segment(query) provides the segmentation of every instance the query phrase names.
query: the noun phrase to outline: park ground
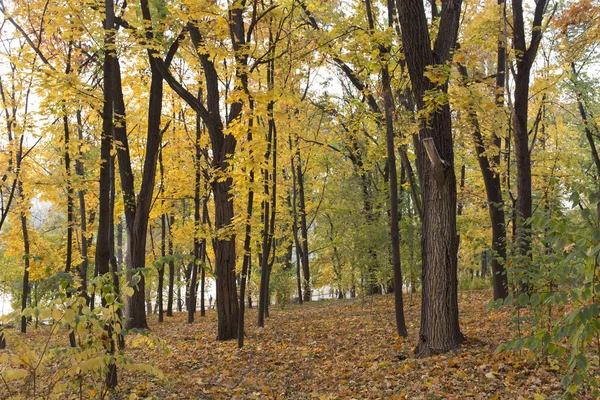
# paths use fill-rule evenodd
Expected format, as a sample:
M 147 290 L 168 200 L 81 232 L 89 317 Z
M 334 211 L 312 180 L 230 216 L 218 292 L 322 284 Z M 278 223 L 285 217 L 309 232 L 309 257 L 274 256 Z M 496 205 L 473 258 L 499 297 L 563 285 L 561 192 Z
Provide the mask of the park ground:
M 546 399 L 560 398 L 562 394 L 560 366 L 540 360 L 539 355 L 524 353 L 494 353 L 499 344 L 514 337 L 510 310 L 484 310 L 491 297 L 491 291 L 465 291 L 459 293 L 460 321 L 466 339 L 460 350 L 423 359 L 415 359 L 412 353 L 417 340 L 420 317 L 420 296 L 404 298 L 409 337 L 400 339 L 395 333 L 393 295 L 340 300 L 321 300 L 302 305 L 274 306 L 264 328 L 256 327 L 256 309 L 247 310 L 246 346 L 240 351 L 235 341 L 216 342 L 217 318 L 215 310 L 208 310 L 206 318 L 198 315 L 195 324 L 187 324 L 187 315 L 179 312 L 160 325 L 154 315 L 149 320 L 152 334 L 164 340 L 169 349 L 128 346 L 126 352 L 138 362 L 144 362 L 160 368 L 167 378 L 165 382 L 138 372 L 120 371 L 119 386 L 109 398 L 118 399 L 431 399 Z

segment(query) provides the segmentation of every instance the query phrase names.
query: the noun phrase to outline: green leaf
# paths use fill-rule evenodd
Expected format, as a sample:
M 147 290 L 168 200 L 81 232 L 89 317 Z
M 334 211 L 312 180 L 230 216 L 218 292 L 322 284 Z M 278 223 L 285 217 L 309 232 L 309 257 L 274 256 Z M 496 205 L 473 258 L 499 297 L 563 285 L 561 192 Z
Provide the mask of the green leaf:
M 529 301 L 529 297 L 527 293 L 521 293 L 518 298 L 518 303 L 520 307 L 523 307 L 527 305 Z
M 586 371 L 588 367 L 588 362 L 586 356 L 583 354 L 578 354 L 577 357 L 577 367 L 582 371 Z
M 540 304 L 541 300 L 541 298 L 539 294 L 537 293 L 535 293 L 531 296 L 530 301 L 531 305 L 535 307 L 536 306 Z
M 497 299 L 495 302 L 495 307 L 493 308 L 498 309 L 501 305 L 502 307 L 503 301 L 503 299 Z
M 592 257 L 596 255 L 600 250 L 600 245 L 599 245 L 595 247 L 590 251 L 589 256 L 590 257 Z
M 132 276 L 130 284 L 131 286 L 135 286 L 136 285 L 140 282 L 141 278 L 139 274 L 137 272 L 136 274 Z

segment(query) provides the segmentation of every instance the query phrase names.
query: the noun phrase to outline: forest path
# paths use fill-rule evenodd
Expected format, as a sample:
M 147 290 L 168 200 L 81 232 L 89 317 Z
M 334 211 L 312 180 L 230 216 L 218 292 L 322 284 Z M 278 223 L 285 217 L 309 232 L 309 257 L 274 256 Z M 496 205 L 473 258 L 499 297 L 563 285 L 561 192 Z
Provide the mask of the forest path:
M 328 300 L 302 305 L 290 305 L 283 309 L 274 305 L 265 328 L 256 328 L 256 308 L 248 310 L 246 346 L 241 351 L 237 349 L 237 342 L 216 342 L 216 312 L 208 309 L 206 318 L 197 317 L 196 324 L 187 325 L 185 313 L 178 313 L 163 324 L 158 324 L 154 315 L 150 319 L 150 326 L 155 335 L 165 340 L 170 350 L 169 355 L 158 349 L 150 350 L 130 347 L 127 352 L 137 361 L 146 362 L 158 367 L 167 375 L 172 386 L 168 387 L 143 375 L 124 371 L 115 398 L 198 399 L 232 398 L 253 399 L 295 399 L 299 398 L 336 399 L 348 398 L 369 399 L 549 399 L 562 393 L 558 368 L 538 363 L 532 355 L 494 354 L 497 344 L 510 338 L 511 315 L 505 311 L 485 311 L 485 306 L 491 297 L 491 291 L 459 292 L 461 327 L 467 339 L 459 351 L 423 359 L 414 359 L 412 354 L 418 335 L 420 298 L 405 299 L 409 337 L 404 339 L 395 335 L 393 296 L 387 295 L 362 299 Z

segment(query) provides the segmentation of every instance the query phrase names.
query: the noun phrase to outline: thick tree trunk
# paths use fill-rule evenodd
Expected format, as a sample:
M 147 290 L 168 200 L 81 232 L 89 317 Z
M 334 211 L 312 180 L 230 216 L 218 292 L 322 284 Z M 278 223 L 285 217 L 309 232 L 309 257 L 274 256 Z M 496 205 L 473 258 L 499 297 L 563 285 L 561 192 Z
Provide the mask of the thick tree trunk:
M 416 355 L 421 357 L 457 349 L 464 339 L 459 327 L 457 285 L 457 259 L 458 241 L 456 227 L 456 217 L 457 197 L 450 109 L 447 103 L 427 118 L 420 133 L 421 141 L 416 149 L 419 168 L 423 201 L 422 240 L 422 256 L 423 260 L 422 277 L 422 305 L 419 343 L 415 351 Z M 447 91 L 447 85 L 436 87 L 424 76 L 427 66 L 445 63 L 456 41 L 461 7 L 461 0 L 442 3 L 439 30 L 432 52 L 427 21 L 422 0 L 396 0 L 406 60 L 418 108 L 422 111 L 425 107 L 423 96 L 428 89 Z
M 530 257 L 531 243 L 532 192 L 531 159 L 529 149 L 529 141 L 527 125 L 528 116 L 529 94 L 529 86 L 530 78 L 529 71 L 525 71 L 521 70 L 515 81 L 514 124 L 514 149 L 517 168 L 517 200 L 516 204 L 517 222 L 517 248 L 521 256 Z M 525 290 L 528 286 L 527 282 L 523 281 L 521 289 Z
M 235 235 L 232 233 L 225 237 L 220 237 L 215 240 L 216 272 L 217 303 L 218 323 L 218 340 L 228 340 L 237 338 L 238 311 L 237 296 L 235 277 Z M 232 181 L 230 177 L 222 181 L 214 184 L 215 217 L 215 225 L 217 230 L 229 229 L 234 213 L 233 206 L 233 202 L 229 194 L 231 189 Z

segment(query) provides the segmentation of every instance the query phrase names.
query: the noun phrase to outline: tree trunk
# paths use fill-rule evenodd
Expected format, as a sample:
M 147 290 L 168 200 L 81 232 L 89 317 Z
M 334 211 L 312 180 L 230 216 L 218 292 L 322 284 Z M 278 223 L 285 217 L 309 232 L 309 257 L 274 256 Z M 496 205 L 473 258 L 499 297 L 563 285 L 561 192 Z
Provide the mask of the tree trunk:
M 529 85 L 530 81 L 529 71 L 522 70 L 515 81 L 514 124 L 514 149 L 517 168 L 517 199 L 516 204 L 517 224 L 516 236 L 517 234 L 517 248 L 520 255 L 526 257 L 530 257 L 531 243 L 531 235 L 532 195 L 531 158 L 530 159 L 528 130 L 527 127 L 529 98 Z M 521 289 L 526 290 L 529 284 L 523 280 Z
M 246 212 L 245 233 L 243 250 L 244 250 L 242 269 L 240 283 L 240 299 L 238 327 L 238 349 L 244 347 L 245 309 L 245 301 L 246 287 L 251 261 L 251 227 L 252 229 L 251 219 L 253 211 L 253 202 L 254 197 L 253 186 L 255 177 L 253 167 L 249 172 L 247 207 Z M 254 101 L 250 95 L 249 102 L 249 107 L 250 111 L 248 119 L 248 128 L 247 139 L 249 150 L 249 156 L 250 160 L 254 161 L 252 145 L 253 138 L 252 134 L 252 130 L 254 123 Z
M 87 221 L 87 217 L 85 197 L 85 191 L 81 188 L 78 192 L 80 223 L 81 232 L 80 237 L 81 243 L 80 248 L 81 262 L 78 268 L 80 283 L 79 290 L 82 296 L 86 297 L 89 306 L 89 296 L 87 293 L 87 280 L 88 258 L 88 244 Z M 79 156 L 75 164 L 75 170 L 77 175 L 80 179 L 84 179 L 84 173 L 83 164 L 81 161 L 81 152 L 79 149 Z M 77 109 L 77 127 L 79 140 L 83 141 L 83 125 L 81 117 L 81 110 Z
M 301 254 L 302 252 L 300 242 L 298 236 L 298 226 L 297 195 L 297 178 L 295 166 L 295 157 L 294 154 L 291 158 L 292 192 L 292 208 L 293 216 L 292 227 L 295 245 L 296 263 L 296 272 L 298 296 L 298 301 L 300 305 L 303 301 L 301 271 Z M 293 149 L 291 136 L 288 136 L 289 148 L 291 152 Z
M 201 257 L 199 266 L 201 274 L 200 283 L 201 289 L 200 294 L 201 316 L 206 316 L 205 286 L 206 288 L 206 262 L 207 240 L 208 239 L 204 238 L 201 244 Z M 208 220 L 208 208 L 207 203 L 209 199 L 209 196 L 205 196 L 203 203 L 203 214 L 202 223 L 206 224 Z
M 395 152 L 393 120 L 393 112 L 394 106 L 391 85 L 391 79 L 389 72 L 386 56 L 389 55 L 390 49 L 381 44 L 379 48 L 380 58 L 383 65 L 381 75 L 382 88 L 384 93 L 384 106 L 386 137 L 387 159 L 389 187 L 390 219 L 390 231 L 392 251 L 393 285 L 394 285 L 396 326 L 398 335 L 404 337 L 408 335 L 404 316 L 403 297 L 403 284 L 401 268 L 400 249 L 399 219 L 397 175 Z M 374 34 L 374 19 L 371 8 L 371 0 L 365 0 L 366 8 L 369 25 L 372 34 Z M 393 22 L 394 4 L 392 0 L 388 0 L 388 26 L 392 28 Z
M 113 108 L 115 101 L 116 76 L 115 71 L 116 59 L 113 48 L 115 42 L 114 23 L 114 5 L 112 0 L 105 0 L 104 47 L 106 51 L 103 68 L 104 78 L 103 96 L 104 100 L 102 116 L 103 120 L 100 156 L 101 164 L 99 182 L 98 228 L 96 246 L 95 262 L 98 273 L 101 276 L 110 273 L 109 266 L 111 253 L 110 244 L 111 235 L 110 234 L 112 215 L 111 198 L 111 165 L 112 159 L 111 155 L 113 134 Z M 115 363 L 111 360 L 105 379 L 105 383 L 108 388 L 114 388 L 117 384 L 117 368 Z M 106 328 L 106 334 L 109 339 L 105 345 L 106 352 L 111 356 L 115 353 L 115 344 L 112 338 L 113 326 L 109 323 Z M 102 305 L 106 306 L 106 300 L 102 297 Z
M 66 110 L 64 110 L 63 119 L 64 143 L 64 160 L 66 179 L 67 201 L 67 238 L 65 264 L 65 273 L 70 274 L 72 263 L 73 241 L 73 232 L 74 218 L 73 214 L 74 192 L 71 177 L 71 162 L 69 150 L 70 134 L 70 130 Z M 74 331 L 69 331 L 69 342 L 71 347 L 76 347 L 76 340 Z M 69 43 L 69 56 L 65 73 L 70 74 L 70 57 L 73 44 Z M 71 292 L 67 292 L 67 297 L 72 297 Z
M 304 179 L 300 154 L 298 147 L 296 148 L 296 174 L 298 186 L 299 213 L 300 215 L 300 228 L 302 240 L 299 247 L 301 251 L 302 271 L 304 280 L 303 284 L 304 288 L 303 297 L 303 301 L 311 301 L 312 297 L 312 292 L 310 279 L 310 275 L 308 251 L 308 239 L 306 215 L 304 184 Z
M 403 282 L 401 269 L 400 248 L 399 219 L 397 175 L 396 170 L 395 151 L 392 115 L 394 105 L 393 104 L 391 89 L 390 78 L 387 65 L 383 67 L 382 76 L 382 82 L 384 91 L 385 101 L 386 137 L 390 188 L 389 189 L 391 218 L 390 222 L 393 268 L 393 281 L 394 287 L 396 326 L 398 335 L 405 337 L 408 335 L 404 316 L 403 295 Z
M 518 254 L 527 259 L 531 260 L 531 228 L 532 206 L 532 190 L 531 163 L 528 133 L 528 114 L 530 73 L 543 34 L 542 23 L 548 0 L 540 0 L 536 2 L 532 24 L 530 41 L 528 48 L 525 33 L 525 25 L 522 0 L 513 0 L 513 46 L 518 55 L 516 66 L 514 97 L 514 149 L 517 168 L 517 180 L 516 223 L 516 242 Z M 531 289 L 530 284 L 526 278 L 522 276 L 519 290 L 527 292 Z
M 183 310 L 183 302 L 181 294 L 181 287 L 182 286 L 178 285 L 177 292 L 177 310 L 178 312 L 182 312 Z
M 164 277 L 165 268 L 166 246 L 166 214 L 161 214 L 161 258 L 160 267 L 158 271 L 157 299 L 158 313 L 158 322 L 162 323 L 164 319 L 163 312 L 163 299 Z
M 119 136 L 123 151 L 117 152 L 123 156 L 123 164 L 120 156 L 121 180 L 126 204 L 130 204 L 130 212 L 134 209 L 134 215 L 130 214 L 128 223 L 129 243 L 128 283 L 134 274 L 145 267 L 145 251 L 150 209 L 153 199 L 157 160 L 164 129 L 161 131 L 161 118 L 163 95 L 163 68 L 168 68 L 181 39 L 181 35 L 171 44 L 165 61 L 152 47 L 147 49 L 151 72 L 150 95 L 148 109 L 148 127 L 142 179 L 139 193 L 135 207 L 132 203 L 135 197 L 133 187 L 133 179 L 127 144 L 126 131 L 119 129 Z M 145 295 L 145 280 L 143 274 L 139 274 L 139 282 L 134 288 L 134 293 L 127 303 L 128 317 L 126 327 L 148 329 L 144 307 Z M 147 0 L 141 0 L 140 3 L 143 19 L 151 22 L 150 8 Z M 146 27 L 145 36 L 147 40 L 153 40 L 152 25 Z M 118 98 L 122 102 L 122 92 Z
M 166 241 L 167 221 L 167 215 L 164 211 L 165 204 L 164 195 L 164 189 L 165 185 L 164 178 L 163 151 L 161 146 L 158 157 L 159 157 L 160 185 L 160 192 L 163 199 L 161 199 L 161 206 L 163 213 L 161 216 L 161 241 L 160 246 L 161 256 L 160 265 L 157 272 L 158 273 L 157 294 L 158 322 L 160 323 L 164 322 L 163 303 L 164 279 L 165 267 L 166 249 L 167 245 Z
M 27 222 L 27 217 L 24 211 L 21 211 L 20 215 L 23 238 L 24 250 L 24 263 L 25 265 L 22 284 L 23 288 L 22 293 L 21 309 L 22 311 L 27 307 L 27 303 L 28 297 L 30 291 L 29 280 L 30 254 L 30 247 Z M 27 325 L 27 319 L 24 315 L 21 318 L 21 333 L 26 333 Z M 20 190 L 21 194 L 21 199 L 24 200 L 24 196 L 22 194 L 22 185 L 19 181 Z
M 199 236 L 201 221 L 200 209 L 201 205 L 201 149 L 200 145 L 201 131 L 201 121 L 199 116 L 196 116 L 196 129 L 195 152 L 195 175 L 194 198 L 194 238 L 193 242 L 194 248 L 194 256 L 195 260 L 191 266 L 191 274 L 190 293 L 188 307 L 188 323 L 194 323 L 196 304 L 196 288 L 198 267 L 198 263 L 200 259 L 200 240 Z M 204 314 L 204 310 L 200 311 Z
M 237 294 L 235 278 L 235 235 L 231 234 L 227 237 L 219 238 L 215 240 L 216 272 L 217 303 L 218 323 L 218 340 L 228 340 L 237 338 L 238 309 L 237 300 Z M 217 231 L 228 228 L 233 218 L 233 202 L 229 194 L 231 189 L 232 181 L 230 177 L 225 180 L 214 184 L 215 216 L 215 224 Z
M 481 173 L 484 181 L 492 230 L 492 272 L 494 295 L 494 300 L 508 297 L 508 281 L 505 268 L 506 256 L 506 226 L 504 208 L 504 203 L 500 178 L 500 174 L 494 168 L 499 168 L 500 158 L 501 137 L 493 133 L 492 140 L 497 152 L 494 156 L 488 158 L 482 133 L 480 128 L 478 116 L 475 110 L 475 104 L 471 104 L 468 114 L 472 129 L 471 135 L 473 140 Z M 464 80 L 468 80 L 468 71 L 464 65 L 459 65 L 459 70 Z M 496 96 L 496 105 L 502 108 L 503 102 L 501 97 Z M 500 55 L 500 47 L 498 60 L 499 64 L 504 57 Z M 503 66 L 499 73 L 504 74 Z
M 272 266 L 270 262 L 271 253 L 275 254 L 274 243 L 275 216 L 276 204 L 276 182 L 277 160 L 277 135 L 275 121 L 273 117 L 273 112 L 274 102 L 270 101 L 267 106 L 267 111 L 269 118 L 268 122 L 267 145 L 267 151 L 265 155 L 265 160 L 267 163 L 272 153 L 272 171 L 270 174 L 267 166 L 264 170 L 264 189 L 265 199 L 263 203 L 264 222 L 263 235 L 261 265 L 261 278 L 259 291 L 258 324 L 259 327 L 264 327 L 264 318 L 268 317 L 270 270 Z M 269 91 L 273 90 L 274 82 L 274 60 L 268 63 L 268 72 L 267 76 Z M 272 182 L 272 189 L 270 192 L 270 186 Z M 272 51 L 276 50 L 273 45 Z
M 248 304 L 248 308 L 251 309 L 253 308 L 252 297 L 252 293 L 249 289 L 248 292 L 247 300 Z M 247 282 L 250 282 L 252 270 L 251 253 L 248 267 L 248 273 Z
M 416 150 L 419 167 L 423 203 L 422 238 L 422 305 L 419 343 L 414 353 L 420 357 L 441 353 L 458 348 L 464 339 L 459 327 L 457 285 L 457 256 L 458 244 L 456 226 L 456 215 L 457 199 L 450 107 L 446 104 L 428 116 L 420 133 L 421 141 Z M 432 51 L 423 2 L 419 0 L 396 0 L 406 60 L 418 109 L 425 109 L 423 96 L 428 89 L 447 91 L 447 83 L 437 87 L 424 76 L 427 66 L 445 63 L 456 41 L 460 15 L 461 1 L 443 2 L 438 35 Z
M 235 234 L 230 230 L 234 213 L 233 200 L 230 196 L 232 179 L 228 177 L 229 158 L 233 155 L 237 144 L 235 137 L 230 133 L 225 133 L 220 111 L 219 78 L 213 61 L 204 51 L 198 51 L 197 55 L 204 71 L 207 97 L 205 103 L 185 89 L 168 70 L 167 63 L 154 59 L 160 70 L 161 75 L 165 78 L 173 90 L 198 113 L 207 129 L 211 140 L 215 168 L 224 176 L 223 180 L 214 183 L 213 190 L 215 205 L 215 228 L 219 233 L 214 241 L 216 264 L 218 331 L 218 341 L 237 338 L 238 308 L 235 275 Z M 236 60 L 236 84 L 247 87 L 247 77 L 245 69 L 247 65 L 248 55 L 237 51 L 245 47 L 243 8 L 230 8 L 232 42 Z M 194 46 L 200 50 L 203 46 L 203 36 L 191 20 L 187 25 Z M 230 123 L 238 118 L 242 112 L 242 102 L 234 101 L 231 105 L 226 123 Z M 145 21 L 152 22 L 147 0 L 141 1 Z M 148 50 L 156 56 L 156 51 Z
M 120 294 L 120 285 L 118 273 L 118 264 L 115 249 L 115 239 L 114 234 L 115 230 L 114 221 L 114 213 L 116 196 L 115 177 L 115 156 L 111 154 L 110 169 L 110 194 L 109 213 L 110 217 L 109 224 L 109 249 L 110 271 L 112 279 L 113 290 L 116 298 L 119 298 Z M 117 336 L 118 348 L 122 349 L 125 347 L 124 336 L 119 333 Z M 118 321 L 123 321 L 123 310 L 119 307 L 116 311 Z
M 170 257 L 168 265 L 169 265 L 169 283 L 168 288 L 167 309 L 166 314 L 169 318 L 173 316 L 173 303 L 175 279 L 175 264 L 173 258 L 173 248 L 172 231 L 172 227 L 174 223 L 174 216 L 168 216 L 169 224 L 168 247 L 168 253 Z

